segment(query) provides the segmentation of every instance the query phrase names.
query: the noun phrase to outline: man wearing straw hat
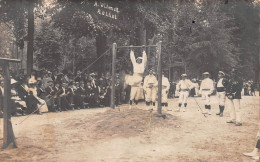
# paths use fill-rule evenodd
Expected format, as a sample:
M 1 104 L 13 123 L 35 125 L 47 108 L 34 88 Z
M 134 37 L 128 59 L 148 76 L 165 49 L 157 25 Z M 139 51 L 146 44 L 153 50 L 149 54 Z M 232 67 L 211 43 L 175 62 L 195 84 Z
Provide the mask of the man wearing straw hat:
M 155 106 L 156 97 L 157 95 L 157 85 L 158 83 L 156 78 L 153 74 L 153 69 L 150 69 L 149 71 L 149 75 L 146 76 L 144 80 L 143 88 L 145 92 L 145 97 L 146 105 L 148 106 L 152 105 Z
M 193 84 L 188 78 L 187 80 L 187 74 L 183 74 L 181 75 L 182 79 L 183 80 L 180 80 L 176 86 L 176 91 L 180 92 L 179 93 L 179 100 L 178 109 L 175 111 L 179 112 L 181 107 L 182 107 L 182 103 L 184 107 L 183 112 L 187 111 L 186 110 L 187 105 L 187 101 L 189 94 L 190 89 L 192 89 L 194 85 Z
M 213 80 L 209 78 L 209 74 L 208 72 L 204 72 L 203 74 L 204 78 L 201 83 L 200 90 L 200 95 L 201 93 L 203 97 L 204 95 L 206 99 L 205 108 L 207 111 L 202 112 L 205 114 L 208 113 L 206 114 L 211 115 L 211 110 L 210 112 L 211 108 L 210 97 L 214 90 L 214 84 Z

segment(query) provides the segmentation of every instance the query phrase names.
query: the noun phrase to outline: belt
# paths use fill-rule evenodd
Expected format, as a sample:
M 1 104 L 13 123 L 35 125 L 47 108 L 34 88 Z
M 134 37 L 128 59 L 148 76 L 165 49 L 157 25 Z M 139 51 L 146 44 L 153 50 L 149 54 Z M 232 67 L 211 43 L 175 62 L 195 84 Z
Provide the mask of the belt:
M 210 89 L 201 89 L 205 91 L 210 91 Z
M 217 87 L 217 92 L 224 92 L 225 90 L 225 88 L 223 87 Z

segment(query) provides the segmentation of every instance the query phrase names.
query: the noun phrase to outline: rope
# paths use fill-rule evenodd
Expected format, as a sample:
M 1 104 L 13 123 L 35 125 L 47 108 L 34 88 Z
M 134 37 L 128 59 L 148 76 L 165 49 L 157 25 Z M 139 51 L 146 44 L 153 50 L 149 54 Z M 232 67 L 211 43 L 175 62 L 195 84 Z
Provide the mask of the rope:
M 195 98 L 193 97 L 191 98 L 193 98 L 200 109 L 205 118 L 206 118 L 208 117 L 204 114 L 202 109 Z M 185 84 L 188 89 L 190 90 L 185 81 L 184 82 Z
M 84 69 L 83 68 L 83 72 L 84 72 L 95 63 L 102 57 L 107 54 L 107 53 L 111 48 L 110 46 L 110 48 L 97 58 L 97 59 Z M 17 124 L 20 124 L 24 122 L 26 120 L 34 113 L 39 110 L 43 105 L 44 107 L 44 104 L 43 104 L 35 110 L 29 114 L 26 115 L 28 116 L 19 123 Z M 46 102 L 51 101 L 49 100 L 53 99 L 54 96 L 58 94 L 61 90 L 57 91 L 54 95 L 51 95 L 53 96 L 44 102 Z M 74 80 L 78 77 L 79 77 L 80 74 L 79 74 L 72 79 Z M 17 125 L 16 123 L 15 125 Z

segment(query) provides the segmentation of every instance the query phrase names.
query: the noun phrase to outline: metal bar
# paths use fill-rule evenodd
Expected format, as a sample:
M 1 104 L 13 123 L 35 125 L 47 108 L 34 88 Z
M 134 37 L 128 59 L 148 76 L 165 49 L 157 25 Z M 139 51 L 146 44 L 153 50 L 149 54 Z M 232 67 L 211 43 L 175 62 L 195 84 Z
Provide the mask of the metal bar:
M 135 48 L 148 47 L 157 47 L 157 45 L 148 45 L 146 46 L 119 46 L 116 48 Z
M 116 48 L 117 44 L 115 43 L 113 43 L 112 52 L 112 85 L 111 96 L 111 100 L 110 107 L 114 109 L 115 107 L 115 72 L 116 56 L 116 52 L 117 46 Z
M 157 110 L 160 115 L 162 112 L 161 99 L 162 101 L 162 75 L 161 60 L 161 47 L 162 41 L 159 41 L 157 44 L 158 60 L 158 108 Z
M 20 62 L 22 60 L 17 59 L 13 59 L 0 57 L 0 61 L 4 61 L 13 62 Z

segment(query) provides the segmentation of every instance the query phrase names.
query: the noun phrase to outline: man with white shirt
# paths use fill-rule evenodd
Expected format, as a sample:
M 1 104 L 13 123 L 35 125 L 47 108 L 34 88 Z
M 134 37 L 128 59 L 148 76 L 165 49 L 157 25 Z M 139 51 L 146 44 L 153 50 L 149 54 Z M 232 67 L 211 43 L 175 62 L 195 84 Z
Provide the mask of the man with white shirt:
M 142 87 L 141 82 L 142 84 L 144 70 L 145 70 L 147 60 L 147 56 L 145 50 L 145 48 L 143 48 L 142 57 L 135 58 L 134 52 L 131 48 L 130 54 L 130 58 L 133 65 L 133 76 L 130 77 L 130 80 L 129 85 L 131 86 L 130 99 L 130 104 L 129 109 L 131 109 L 132 104 L 137 95 L 138 91 L 139 88 Z M 138 104 L 137 100 L 136 103 L 137 104 Z
M 179 92 L 179 100 L 178 109 L 175 111 L 179 112 L 181 107 L 182 107 L 182 103 L 184 106 L 183 113 L 184 111 L 185 113 L 187 105 L 187 101 L 189 94 L 190 89 L 192 89 L 194 85 L 188 78 L 187 80 L 187 74 L 183 74 L 181 75 L 182 79 L 183 80 L 180 80 L 176 86 L 176 91 Z
M 210 112 L 211 108 L 210 101 L 210 97 L 214 90 L 214 84 L 213 80 L 209 78 L 209 74 L 208 72 L 204 72 L 203 74 L 204 78 L 201 83 L 200 90 L 200 95 L 201 93 L 203 97 L 204 95 L 206 99 L 205 108 L 207 111 L 202 112 L 205 114 L 208 113 L 208 115 L 211 115 L 211 110 Z
M 217 83 L 217 95 L 219 103 L 219 111 L 220 109 L 219 113 L 215 114 L 218 115 L 221 117 L 223 117 L 223 115 L 225 104 L 225 100 L 226 96 L 225 89 L 224 85 L 226 80 L 224 77 L 225 76 L 224 72 L 220 71 L 218 73 L 218 77 L 219 79 Z
M 146 76 L 144 80 L 143 88 L 145 92 L 145 97 L 146 105 L 149 106 L 152 104 L 154 107 L 155 105 L 156 98 L 157 92 L 157 87 L 158 83 L 156 78 L 153 74 L 153 69 L 150 69 L 149 71 L 149 75 Z
M 162 98 L 161 103 L 162 101 L 162 106 L 165 106 L 167 109 L 168 105 L 168 93 L 170 88 L 170 84 L 168 78 L 166 77 L 165 76 L 163 71 L 162 76 Z

